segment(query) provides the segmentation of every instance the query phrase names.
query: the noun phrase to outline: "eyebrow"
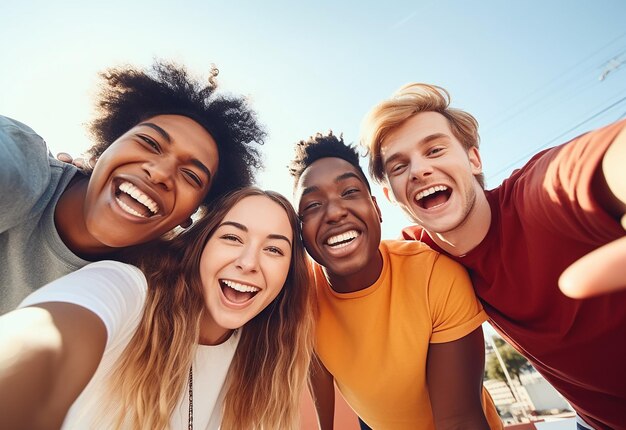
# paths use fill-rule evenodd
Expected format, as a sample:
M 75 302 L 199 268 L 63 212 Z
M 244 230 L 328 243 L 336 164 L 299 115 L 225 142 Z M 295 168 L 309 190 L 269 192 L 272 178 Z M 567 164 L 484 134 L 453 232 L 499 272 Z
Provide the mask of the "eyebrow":
M 419 145 L 424 145 L 435 140 L 443 138 L 449 138 L 449 136 L 443 133 L 435 133 L 425 137 L 416 143 Z M 385 167 L 393 162 L 397 159 L 402 157 L 404 155 L 400 153 L 395 153 L 383 162 Z
M 245 232 L 249 232 L 249 231 L 248 227 L 240 223 L 233 221 L 225 221 L 220 224 L 219 224 L 218 228 L 227 225 L 233 226 L 234 227 Z M 280 234 L 268 234 L 267 238 L 271 239 L 275 239 L 282 240 L 286 241 L 289 245 L 291 247 L 292 245 L 291 241 L 285 236 Z
M 172 139 L 168 132 L 161 127 L 153 123 L 149 122 L 144 122 L 137 125 L 140 126 L 145 126 L 150 128 L 154 130 L 160 134 L 165 140 L 168 144 L 172 144 Z M 212 178 L 212 175 L 209 169 L 199 160 L 195 158 L 191 158 L 190 162 L 204 172 L 208 179 L 209 184 Z
M 167 142 L 167 143 L 171 144 L 172 140 L 171 137 L 168 132 L 156 124 L 149 122 L 144 122 L 137 125 L 140 126 L 145 126 L 151 128 L 159 133 Z
M 344 173 L 336 177 L 334 182 L 337 183 L 347 179 L 354 178 L 358 180 L 363 183 L 364 183 L 362 178 L 357 174 L 354 172 L 349 172 L 351 171 Z M 318 186 L 313 185 L 304 189 L 301 196 L 305 196 L 305 195 L 319 190 Z

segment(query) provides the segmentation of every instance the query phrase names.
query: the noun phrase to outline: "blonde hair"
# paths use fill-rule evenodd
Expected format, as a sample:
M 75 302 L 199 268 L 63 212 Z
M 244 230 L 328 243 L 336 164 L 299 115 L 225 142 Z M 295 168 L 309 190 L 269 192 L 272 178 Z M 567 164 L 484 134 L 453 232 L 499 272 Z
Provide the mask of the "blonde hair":
M 372 108 L 363 121 L 361 135 L 361 144 L 367 148 L 369 159 L 369 173 L 376 182 L 381 183 L 385 182 L 385 176 L 381 153 L 382 144 L 389 134 L 404 123 L 408 119 L 421 112 L 437 112 L 447 118 L 453 133 L 467 151 L 473 147 L 479 148 L 478 122 L 472 115 L 462 110 L 449 107 L 450 101 L 450 94 L 443 88 L 438 86 L 420 83 L 412 83 L 403 86 L 390 97 Z M 484 189 L 484 176 L 482 173 L 474 176 Z
M 217 201 L 210 212 L 191 231 L 181 234 L 166 245 L 167 251 L 157 256 L 146 251 L 138 263 L 148 278 L 148 291 L 142 319 L 133 337 L 121 356 L 111 378 L 108 396 L 109 410 L 121 404 L 123 408 L 116 408 L 116 428 L 124 426 L 140 429 L 164 429 L 168 427 L 171 415 L 183 394 L 198 341 L 201 314 L 205 311 L 199 269 L 200 258 L 206 243 L 229 210 L 238 202 L 247 197 L 257 195 L 265 196 L 282 206 L 288 215 L 293 232 L 291 263 L 285 284 L 275 300 L 242 328 L 239 342 L 227 376 L 222 429 L 295 429 L 299 427 L 299 406 L 301 393 L 305 386 L 313 347 L 313 297 L 297 215 L 289 202 L 281 194 L 250 187 L 233 192 Z

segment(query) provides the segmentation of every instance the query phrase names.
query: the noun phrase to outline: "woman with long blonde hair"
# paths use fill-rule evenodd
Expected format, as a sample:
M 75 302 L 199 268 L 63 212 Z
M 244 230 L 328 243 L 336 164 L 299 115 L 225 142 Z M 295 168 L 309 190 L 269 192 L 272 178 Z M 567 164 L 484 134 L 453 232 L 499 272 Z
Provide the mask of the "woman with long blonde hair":
M 11 411 L 2 420 L 16 423 L 16 428 L 123 428 L 161 429 L 168 428 L 283 429 L 298 428 L 300 395 L 306 383 L 313 337 L 312 299 L 297 215 L 287 200 L 278 193 L 245 187 L 221 199 L 197 225 L 161 246 L 163 250 L 142 249 L 136 262 L 143 272 L 130 265 L 109 261 L 91 264 L 36 291 L 22 303 L 21 308 L 0 318 L 0 326 L 21 327 L 14 338 L 29 339 L 46 336 L 37 353 L 19 357 L 32 376 L 32 383 L 40 383 L 42 395 L 23 407 L 28 411 L 27 422 L 11 421 Z M 8 345 L 0 341 L 0 351 Z

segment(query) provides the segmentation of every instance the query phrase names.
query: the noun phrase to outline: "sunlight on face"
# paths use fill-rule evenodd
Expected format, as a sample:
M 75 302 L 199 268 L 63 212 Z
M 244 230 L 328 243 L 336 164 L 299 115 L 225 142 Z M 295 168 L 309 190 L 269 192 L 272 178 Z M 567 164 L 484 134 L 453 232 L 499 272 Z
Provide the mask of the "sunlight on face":
M 207 243 L 202 254 L 200 264 L 200 272 L 207 311 L 200 331 L 214 334 L 200 337 L 206 342 L 220 338 L 232 330 L 240 327 L 253 318 L 274 300 L 283 287 L 290 267 L 293 241 L 293 229 L 283 207 L 266 196 L 249 196 L 236 203 L 226 215 Z

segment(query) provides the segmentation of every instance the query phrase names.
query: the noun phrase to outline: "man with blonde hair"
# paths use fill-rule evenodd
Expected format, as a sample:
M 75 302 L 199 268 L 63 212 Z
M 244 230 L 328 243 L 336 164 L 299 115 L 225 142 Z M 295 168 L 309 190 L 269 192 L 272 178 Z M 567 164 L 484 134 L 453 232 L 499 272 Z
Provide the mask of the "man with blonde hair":
M 580 136 L 565 144 L 542 151 L 493 190 L 484 190 L 477 120 L 466 112 L 449 107 L 450 96 L 444 88 L 423 84 L 409 84 L 373 108 L 364 121 L 362 143 L 369 149 L 370 173 L 383 187 L 385 195 L 419 225 L 404 230 L 405 237 L 419 240 L 448 255 L 468 268 L 477 295 L 481 300 L 493 326 L 519 351 L 526 356 L 537 369 L 575 408 L 579 416 L 579 428 L 626 429 L 626 403 L 626 291 L 616 291 L 626 287 L 626 176 L 621 165 L 626 159 L 626 120 Z M 559 278 L 562 290 L 574 298 L 565 296 L 558 288 Z

